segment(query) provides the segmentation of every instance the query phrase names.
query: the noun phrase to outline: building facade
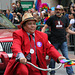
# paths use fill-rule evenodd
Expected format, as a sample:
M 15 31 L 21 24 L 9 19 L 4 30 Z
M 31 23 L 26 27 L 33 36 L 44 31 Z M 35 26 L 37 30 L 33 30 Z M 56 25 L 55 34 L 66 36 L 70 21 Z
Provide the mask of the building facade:
M 70 2 L 75 2 L 75 0 L 41 0 L 43 4 L 44 3 L 48 3 L 49 7 L 54 7 L 59 4 L 62 4 L 64 6 L 68 6 Z M 36 0 L 0 0 L 0 9 L 5 10 L 9 8 L 11 11 L 11 3 L 16 3 L 16 1 L 25 1 L 23 2 L 28 1 L 33 1 L 35 4 Z

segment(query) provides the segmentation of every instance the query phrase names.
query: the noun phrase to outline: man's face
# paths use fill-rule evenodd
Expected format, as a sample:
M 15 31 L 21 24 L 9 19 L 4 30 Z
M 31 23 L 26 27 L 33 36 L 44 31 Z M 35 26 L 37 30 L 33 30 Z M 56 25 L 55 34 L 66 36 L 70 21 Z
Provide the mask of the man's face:
M 15 13 L 13 13 L 13 17 L 16 17 L 17 14 Z
M 24 27 L 23 27 L 25 31 L 31 34 L 35 32 L 36 28 L 36 22 L 34 21 L 27 21 Z
M 75 5 L 74 3 L 73 10 L 75 13 Z
M 7 9 L 6 12 L 8 14 L 11 12 Z
M 73 19 L 73 14 L 69 14 L 68 18 L 69 16 L 69 19 Z
M 62 9 L 55 9 L 55 12 L 57 16 L 60 16 L 62 12 Z

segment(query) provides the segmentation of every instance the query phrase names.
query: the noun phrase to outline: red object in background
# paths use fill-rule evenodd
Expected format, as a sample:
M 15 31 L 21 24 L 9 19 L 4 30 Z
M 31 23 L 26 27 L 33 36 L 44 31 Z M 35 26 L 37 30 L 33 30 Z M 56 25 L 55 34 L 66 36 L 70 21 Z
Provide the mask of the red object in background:
M 8 42 L 13 41 L 13 32 L 17 29 L 0 29 L 0 42 Z
M 16 26 L 19 28 L 17 29 L 21 29 L 21 25 Z
M 6 67 L 9 61 L 9 58 L 6 52 L 0 52 L 0 58 L 2 63 L 0 63 L 0 70 L 5 70 Z

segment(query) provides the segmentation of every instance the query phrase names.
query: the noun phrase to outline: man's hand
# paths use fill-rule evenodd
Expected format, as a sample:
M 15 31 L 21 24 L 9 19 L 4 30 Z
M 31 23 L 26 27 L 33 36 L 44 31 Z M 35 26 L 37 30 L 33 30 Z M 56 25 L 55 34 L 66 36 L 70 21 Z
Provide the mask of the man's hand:
M 20 58 L 20 63 L 25 64 L 27 63 L 27 59 L 25 58 Z
M 65 59 L 67 59 L 63 56 L 59 56 L 61 57 L 58 57 L 59 62 L 61 61 L 59 60 Z

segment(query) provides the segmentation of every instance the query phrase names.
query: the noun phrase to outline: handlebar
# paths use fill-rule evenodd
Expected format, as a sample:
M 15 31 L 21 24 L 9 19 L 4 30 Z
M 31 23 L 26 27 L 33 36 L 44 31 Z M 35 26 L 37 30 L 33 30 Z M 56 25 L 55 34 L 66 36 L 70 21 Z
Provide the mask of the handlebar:
M 50 68 L 46 69 L 40 68 L 36 66 L 30 62 L 27 62 L 27 64 L 29 64 L 39 70 L 46 71 L 50 72 L 54 70 L 57 70 L 62 67 L 62 63 L 60 63 L 60 65 L 56 68 L 52 69 Z

